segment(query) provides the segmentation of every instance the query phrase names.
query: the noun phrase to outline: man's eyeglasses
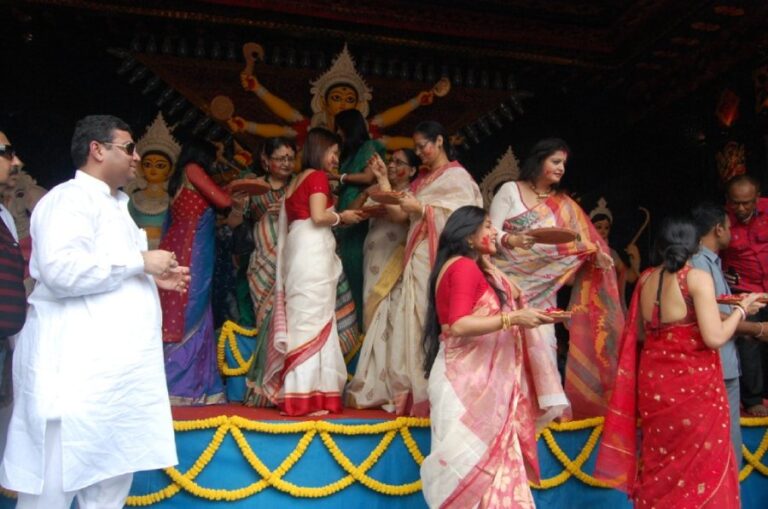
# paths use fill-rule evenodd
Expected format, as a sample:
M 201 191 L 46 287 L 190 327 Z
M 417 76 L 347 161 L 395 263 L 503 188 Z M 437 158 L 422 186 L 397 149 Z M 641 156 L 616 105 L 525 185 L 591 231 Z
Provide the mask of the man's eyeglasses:
M 270 155 L 270 160 L 276 163 L 288 164 L 292 164 L 295 160 L 295 156 L 291 156 L 287 155 L 286 156 L 280 157 L 271 157 Z
M 9 144 L 0 144 L 0 157 L 3 157 L 9 160 L 13 160 L 16 154 L 13 146 Z
M 102 144 L 107 145 L 115 146 L 121 149 L 129 156 L 133 156 L 135 152 L 136 148 L 136 142 L 128 142 L 120 144 L 113 142 L 101 142 Z

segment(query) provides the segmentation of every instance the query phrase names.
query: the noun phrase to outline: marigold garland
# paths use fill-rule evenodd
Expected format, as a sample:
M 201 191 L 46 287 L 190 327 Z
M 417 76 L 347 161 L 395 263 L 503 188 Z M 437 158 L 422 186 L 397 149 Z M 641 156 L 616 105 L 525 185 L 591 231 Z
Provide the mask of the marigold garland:
M 183 473 L 175 468 L 164 469 L 174 483 L 156 492 L 127 498 L 127 506 L 144 506 L 153 504 L 173 496 L 182 489 L 198 497 L 213 500 L 235 501 L 250 497 L 269 486 L 298 498 L 310 498 L 325 497 L 342 490 L 357 481 L 377 492 L 393 496 L 401 496 L 418 492 L 421 488 L 421 481 L 417 480 L 403 485 L 392 485 L 380 482 L 367 475 L 367 471 L 374 466 L 391 444 L 398 432 L 415 461 L 419 464 L 423 456 L 409 431 L 408 427 L 429 427 L 429 419 L 405 417 L 374 424 L 347 425 L 324 421 L 309 421 L 290 423 L 273 423 L 254 421 L 238 416 L 219 416 L 206 419 L 174 422 L 174 429 L 178 432 L 216 428 L 211 441 L 189 470 Z M 228 432 L 231 435 L 246 460 L 262 479 L 240 489 L 214 489 L 200 486 L 194 480 L 210 462 Z M 317 433 L 335 460 L 348 475 L 330 484 L 319 487 L 301 487 L 282 479 L 304 454 Z M 296 447 L 272 472 L 256 455 L 243 434 L 243 430 L 260 433 L 283 434 L 304 433 Z M 349 436 L 364 435 L 384 435 L 379 443 L 359 466 L 354 465 L 333 440 L 332 434 Z
M 560 474 L 548 479 L 542 479 L 540 484 L 529 483 L 533 489 L 550 489 L 561 485 L 567 481 L 572 475 L 585 484 L 595 487 L 606 488 L 610 487 L 608 484 L 593 477 L 583 472 L 581 468 L 592 453 L 597 443 L 602 431 L 603 426 L 599 423 L 593 430 L 578 456 L 572 461 L 558 445 L 550 429 L 545 429 L 541 434 L 551 452 L 565 468 Z
M 248 337 L 255 337 L 258 333 L 258 329 L 247 329 L 232 321 L 227 320 L 222 326 L 217 343 L 217 360 L 219 371 L 224 377 L 234 377 L 246 375 L 253 361 L 253 354 L 246 361 L 238 347 L 236 334 Z M 364 335 L 361 334 L 352 349 L 345 355 L 345 363 L 349 364 L 354 357 L 359 351 L 363 343 Z M 232 355 L 236 364 L 234 368 L 229 366 L 226 361 L 226 348 L 228 344 Z M 351 380 L 351 373 L 347 378 Z
M 215 429 L 210 442 L 190 468 L 184 474 L 175 468 L 164 469 L 172 483 L 160 490 L 148 494 L 128 497 L 127 506 L 149 506 L 174 496 L 182 489 L 198 497 L 210 500 L 235 501 L 250 497 L 270 486 L 298 498 L 326 497 L 340 491 L 357 481 L 376 492 L 391 496 L 402 496 L 414 493 L 421 489 L 421 480 L 399 485 L 386 484 L 370 477 L 367 473 L 388 449 L 398 433 L 417 465 L 425 459 L 409 430 L 414 427 L 429 427 L 429 419 L 405 417 L 379 423 L 352 425 L 323 421 L 308 421 L 288 423 L 273 423 L 254 421 L 238 416 L 218 416 L 206 419 L 174 422 L 174 429 L 179 432 L 207 429 Z M 582 468 L 595 449 L 603 427 L 603 418 L 550 424 L 540 435 L 552 453 L 564 467 L 563 471 L 555 476 L 541 481 L 539 485 L 531 483 L 533 489 L 549 489 L 562 485 L 572 476 L 591 487 L 608 488 L 607 484 L 583 472 Z M 202 487 L 194 481 L 209 464 L 228 433 L 232 436 L 249 465 L 263 478 L 241 489 L 216 489 Z M 314 439 L 318 435 L 334 459 L 347 475 L 336 481 L 322 487 L 301 487 L 282 479 L 302 457 Z M 296 447 L 274 470 L 270 470 L 256 455 L 242 431 L 276 434 L 303 434 Z M 361 435 L 383 435 L 378 444 L 359 465 L 355 465 L 339 448 L 332 435 L 356 436 Z M 591 428 L 591 433 L 577 457 L 572 461 L 556 442 L 553 432 L 574 431 Z M 768 467 L 761 462 L 768 449 L 768 428 L 754 453 L 742 446 L 746 464 L 740 472 L 739 481 L 743 481 L 755 470 L 768 477 Z M 768 427 L 768 418 L 741 418 L 741 425 L 745 427 Z M 9 498 L 16 498 L 15 492 L 0 487 L 0 495 Z
M 742 444 L 742 451 L 744 459 L 747 463 L 742 469 L 739 474 L 739 481 L 745 480 L 752 472 L 755 468 L 763 475 L 768 477 L 768 467 L 762 463 L 762 459 L 768 449 L 768 430 L 767 428 L 760 443 L 754 454 L 748 450 L 746 446 Z M 749 426 L 753 426 L 768 425 L 768 418 L 758 418 L 767 424 L 744 424 L 744 418 L 741 419 L 742 425 Z
M 401 485 L 390 485 L 372 478 L 366 474 L 387 450 L 398 433 L 417 465 L 425 460 L 409 429 L 413 427 L 429 427 L 429 419 L 405 417 L 374 424 L 347 425 L 324 421 L 309 421 L 290 423 L 271 423 L 254 421 L 238 416 L 218 416 L 206 419 L 174 422 L 174 429 L 178 432 L 207 429 L 215 429 L 212 439 L 191 467 L 184 474 L 175 468 L 164 469 L 173 483 L 153 493 L 128 497 L 128 506 L 149 506 L 174 496 L 182 489 L 198 497 L 210 500 L 235 501 L 250 497 L 270 486 L 298 498 L 313 498 L 329 496 L 346 488 L 356 481 L 374 491 L 391 496 L 402 496 L 414 493 L 421 489 L 421 480 Z M 602 417 L 584 420 L 550 424 L 540 435 L 552 453 L 564 467 L 563 471 L 555 476 L 541 481 L 539 485 L 531 483 L 533 489 L 549 489 L 562 485 L 572 476 L 591 487 L 608 488 L 607 484 L 583 472 L 582 467 L 594 450 L 602 431 Z M 193 480 L 208 466 L 227 434 L 231 434 L 246 460 L 262 479 L 242 488 L 234 489 L 215 489 L 202 487 Z M 335 460 L 348 475 L 330 484 L 319 487 L 301 487 L 282 479 L 301 458 L 317 434 Z M 243 434 L 243 430 L 260 433 L 281 434 L 303 434 L 294 450 L 272 471 L 258 458 Z M 349 436 L 364 435 L 384 435 L 379 443 L 357 467 L 341 450 L 333 439 L 332 434 Z M 553 432 L 573 431 L 594 428 L 578 456 L 572 461 L 556 442 Z M 739 478 L 742 482 L 755 470 L 768 477 L 768 467 L 761 462 L 768 449 L 768 428 L 754 453 L 742 445 L 746 464 L 741 470 Z M 740 422 L 743 427 L 768 427 L 768 418 L 743 417 Z M 15 492 L 0 487 L 0 495 L 7 498 L 16 498 Z
M 253 337 L 258 333 L 258 329 L 247 329 L 228 319 L 223 325 L 220 332 L 217 344 L 217 358 L 219 370 L 222 375 L 228 377 L 242 376 L 247 374 L 253 360 L 253 355 L 246 361 L 239 350 L 237 345 L 236 334 L 248 337 Z M 225 352 L 227 343 L 229 344 L 230 350 L 238 367 L 232 368 L 227 365 Z

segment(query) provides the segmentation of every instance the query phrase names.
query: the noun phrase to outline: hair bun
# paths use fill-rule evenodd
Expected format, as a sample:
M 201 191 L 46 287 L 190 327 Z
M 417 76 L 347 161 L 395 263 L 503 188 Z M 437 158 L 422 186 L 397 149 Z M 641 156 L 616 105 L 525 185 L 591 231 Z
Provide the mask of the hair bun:
M 670 272 L 676 272 L 682 268 L 692 254 L 683 244 L 673 244 L 668 246 L 662 251 L 663 265 L 666 270 Z

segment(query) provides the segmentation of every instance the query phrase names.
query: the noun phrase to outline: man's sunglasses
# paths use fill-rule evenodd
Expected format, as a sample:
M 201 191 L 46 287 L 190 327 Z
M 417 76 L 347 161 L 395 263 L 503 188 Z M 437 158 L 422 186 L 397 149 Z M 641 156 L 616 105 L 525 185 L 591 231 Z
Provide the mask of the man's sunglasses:
M 9 160 L 13 160 L 16 154 L 13 146 L 9 144 L 0 144 L 0 157 L 3 157 Z
M 133 156 L 136 149 L 136 142 L 127 142 L 122 144 L 118 144 L 113 142 L 99 142 L 105 145 L 110 145 L 118 147 L 124 151 L 128 156 Z

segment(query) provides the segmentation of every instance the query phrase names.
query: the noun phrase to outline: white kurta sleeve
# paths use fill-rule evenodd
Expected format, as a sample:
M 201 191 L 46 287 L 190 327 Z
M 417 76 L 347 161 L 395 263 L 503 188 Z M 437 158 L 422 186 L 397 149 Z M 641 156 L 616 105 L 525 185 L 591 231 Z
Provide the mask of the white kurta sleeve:
M 78 193 L 59 192 L 46 195 L 34 210 L 31 220 L 31 233 L 33 240 L 33 257 L 39 272 L 38 277 L 57 298 L 74 297 L 109 292 L 120 286 L 124 279 L 143 273 L 144 267 L 143 258 L 139 250 L 110 250 L 109 246 L 97 245 L 97 233 L 93 217 L 100 212 L 97 204 Z

